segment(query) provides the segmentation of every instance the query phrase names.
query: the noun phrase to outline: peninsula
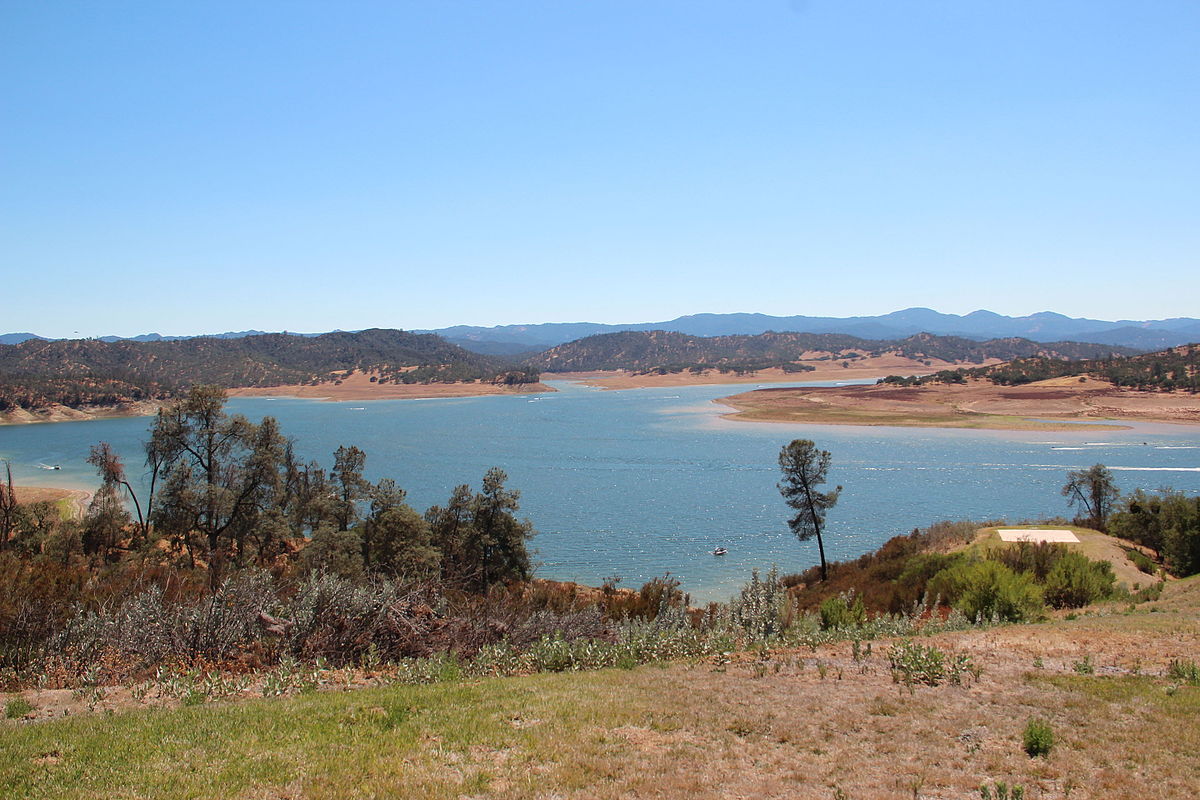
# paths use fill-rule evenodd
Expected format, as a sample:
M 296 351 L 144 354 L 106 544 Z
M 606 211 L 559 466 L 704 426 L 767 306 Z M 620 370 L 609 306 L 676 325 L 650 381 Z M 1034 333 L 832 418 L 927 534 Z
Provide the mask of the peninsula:
M 726 418 L 744 421 L 819 424 L 1019 430 L 1057 430 L 1078 428 L 1078 423 L 1109 419 L 1115 423 L 1089 425 L 1089 429 L 1121 429 L 1123 421 L 1185 423 L 1200 423 L 1200 395 L 1178 391 L 1158 392 L 1119 387 L 1107 380 L 1085 376 L 1052 378 L 1019 385 L 998 385 L 977 377 L 961 383 L 937 383 L 903 387 L 885 383 L 868 386 L 852 386 L 760 389 L 716 400 L 736 410 Z

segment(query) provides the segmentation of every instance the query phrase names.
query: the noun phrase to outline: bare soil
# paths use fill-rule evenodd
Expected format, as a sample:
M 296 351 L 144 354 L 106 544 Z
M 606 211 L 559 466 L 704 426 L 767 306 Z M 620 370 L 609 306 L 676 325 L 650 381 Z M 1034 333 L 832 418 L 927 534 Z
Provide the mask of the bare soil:
M 727 417 L 738 420 L 863 425 L 883 425 L 1009 429 L 1069 429 L 1073 421 L 1100 420 L 1200 423 L 1200 395 L 1172 392 L 1144 392 L 1115 386 L 1104 380 L 1070 378 L 1049 380 L 1018 387 L 1001 387 L 979 379 L 963 384 L 938 384 L 919 387 L 863 386 L 795 388 L 752 391 L 716 401 L 738 410 Z
M 895 374 L 922 375 L 966 365 L 931 359 L 930 364 L 896 355 L 889 355 L 847 361 L 848 367 L 841 367 L 842 361 L 812 360 L 799 362 L 815 367 L 814 371 L 786 372 L 778 368 L 770 368 L 744 374 L 725 373 L 712 369 L 697 374 L 687 371 L 663 375 L 653 374 L 637 374 L 626 371 L 603 371 L 556 373 L 544 373 L 544 377 L 579 380 L 586 385 L 611 390 L 699 385 L 814 382 L 841 380 L 850 381 L 876 379 Z M 990 365 L 1002 362 L 992 359 L 972 366 Z
M 517 395 L 552 392 L 552 388 L 540 383 L 515 386 L 507 386 L 476 382 L 421 384 L 387 383 L 371 382 L 371 375 L 358 372 L 341 379 L 340 383 L 325 383 L 317 385 L 295 385 L 243 388 L 228 390 L 229 396 L 279 396 L 318 399 L 329 401 L 357 401 L 403 399 L 419 399 L 500 395 Z
M 72 516 L 79 517 L 83 516 L 92 497 L 91 493 L 77 489 L 18 486 L 13 486 L 14 491 L 18 504 L 24 504 L 42 502 L 64 503 L 71 511 Z
M 117 417 L 146 416 L 156 413 L 163 403 L 156 401 L 126 402 L 111 406 L 85 406 L 73 408 L 58 404 L 54 404 L 34 410 L 16 409 L 0 413 L 0 424 L 19 424 L 82 421 Z

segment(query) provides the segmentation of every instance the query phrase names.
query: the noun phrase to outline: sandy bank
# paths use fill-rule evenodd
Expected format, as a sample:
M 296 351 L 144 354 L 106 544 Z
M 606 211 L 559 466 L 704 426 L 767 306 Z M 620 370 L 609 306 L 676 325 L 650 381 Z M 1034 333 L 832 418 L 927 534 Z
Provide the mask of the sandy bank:
M 68 407 L 57 403 L 34 410 L 16 409 L 0 413 L 0 424 L 20 424 L 83 421 L 99 419 L 138 416 L 147 416 L 155 414 L 165 403 L 158 401 L 140 401 L 113 405 Z
M 964 365 L 935 360 L 928 363 L 895 355 L 848 361 L 846 367 L 841 366 L 842 362 L 812 360 L 801 363 L 814 367 L 813 371 L 786 372 L 778 368 L 770 368 L 744 374 L 726 373 L 713 369 L 698 373 L 687 371 L 662 375 L 656 374 L 637 374 L 626 371 L 603 371 L 542 374 L 544 378 L 578 380 L 586 385 L 611 390 L 701 385 L 779 383 L 873 380 L 895 374 L 912 375 L 924 375 Z M 1000 363 L 997 359 L 983 364 Z
M 467 397 L 516 394 L 518 395 L 556 391 L 542 383 L 507 386 L 476 382 L 470 383 L 402 384 L 372 382 L 367 374 L 356 373 L 345 378 L 339 383 L 327 383 L 316 385 L 294 385 L 242 388 L 228 390 L 229 396 L 270 397 L 280 396 L 337 401 L 354 401 Z
M 79 489 L 73 489 L 42 487 L 14 486 L 14 493 L 19 504 L 27 504 L 39 502 L 67 502 L 74 516 L 82 517 L 86 511 L 92 497 L 92 493 Z
M 1142 392 L 1116 387 L 1103 380 L 1073 378 L 1048 380 L 1021 386 L 997 386 L 979 379 L 965 384 L 900 387 L 888 385 L 763 389 L 723 398 L 717 401 L 737 409 L 726 417 L 743 421 L 1022 430 L 1060 430 L 1073 428 L 1072 422 L 1099 420 L 1183 423 L 1200 423 L 1200 395 Z M 1120 429 L 1126 425 L 1092 425 L 1093 429 Z

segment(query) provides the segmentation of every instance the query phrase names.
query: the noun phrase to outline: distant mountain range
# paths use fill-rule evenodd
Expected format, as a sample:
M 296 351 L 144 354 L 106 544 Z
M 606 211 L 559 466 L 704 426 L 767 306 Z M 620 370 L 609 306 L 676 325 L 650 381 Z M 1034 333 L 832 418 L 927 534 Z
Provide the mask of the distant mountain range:
M 435 333 L 465 349 L 484 354 L 502 356 L 527 355 L 585 337 L 611 332 L 665 330 L 697 336 L 755 335 L 766 332 L 827 333 L 842 334 L 873 340 L 899 340 L 921 332 L 983 341 L 1017 337 L 1039 342 L 1073 341 L 1113 345 L 1151 351 L 1200 341 L 1200 319 L 1186 317 L 1143 321 L 1127 320 L 1109 321 L 1070 317 L 1050 311 L 1015 318 L 980 309 L 967 315 L 944 314 L 927 308 L 911 308 L 878 316 L 838 317 L 781 316 L 747 313 L 689 315 L 666 321 L 627 324 L 577 323 L 549 323 L 485 327 L 464 325 L 412 331 L 416 333 Z M 168 336 L 152 333 L 130 338 L 135 342 L 172 341 L 199 337 Z M 31 333 L 0 334 L 0 344 L 14 344 L 41 336 Z M 210 334 L 210 338 L 230 339 L 262 334 L 261 330 Z M 119 341 L 120 337 L 105 336 L 102 341 Z M 309 337 L 321 334 L 293 334 Z
M 897 340 L 919 333 L 983 340 L 1019 337 L 1039 342 L 1075 341 L 1123 346 L 1149 351 L 1200 341 L 1200 319 L 1185 318 L 1139 321 L 1128 320 L 1108 321 L 1071 317 L 1051 312 L 1041 312 L 1022 317 L 1010 317 L 983 310 L 964 315 L 944 314 L 925 308 L 912 308 L 878 316 L 844 317 L 776 316 L 748 313 L 686 315 L 669 321 L 616 325 L 589 323 L 553 323 L 483 327 L 463 325 L 424 331 L 439 334 L 467 349 L 504 347 L 506 353 L 540 350 L 592 335 L 624 331 L 664 330 L 699 336 L 755 335 L 766 332 L 835 333 L 875 340 Z
M 228 332 L 213 334 L 205 334 L 194 336 L 166 336 L 156 333 L 150 333 L 130 337 L 106 336 L 99 337 L 95 340 L 109 343 L 122 341 L 143 342 L 163 342 L 180 341 L 198 338 L 235 339 L 253 336 L 266 335 L 270 332 L 255 330 Z M 0 334 L 0 344 L 13 345 L 30 340 L 59 341 L 28 332 Z M 292 335 L 306 337 L 315 337 L 323 334 L 313 333 L 305 333 L 283 332 Z M 337 333 L 342 331 L 333 331 Z

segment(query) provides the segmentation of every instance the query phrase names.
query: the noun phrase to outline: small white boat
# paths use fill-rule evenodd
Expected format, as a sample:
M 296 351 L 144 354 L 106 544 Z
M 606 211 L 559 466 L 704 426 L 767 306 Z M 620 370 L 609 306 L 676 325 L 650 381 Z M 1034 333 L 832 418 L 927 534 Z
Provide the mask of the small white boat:
M 723 547 L 717 547 L 712 551 L 712 555 L 717 556 L 723 556 L 727 554 L 727 549 Z

